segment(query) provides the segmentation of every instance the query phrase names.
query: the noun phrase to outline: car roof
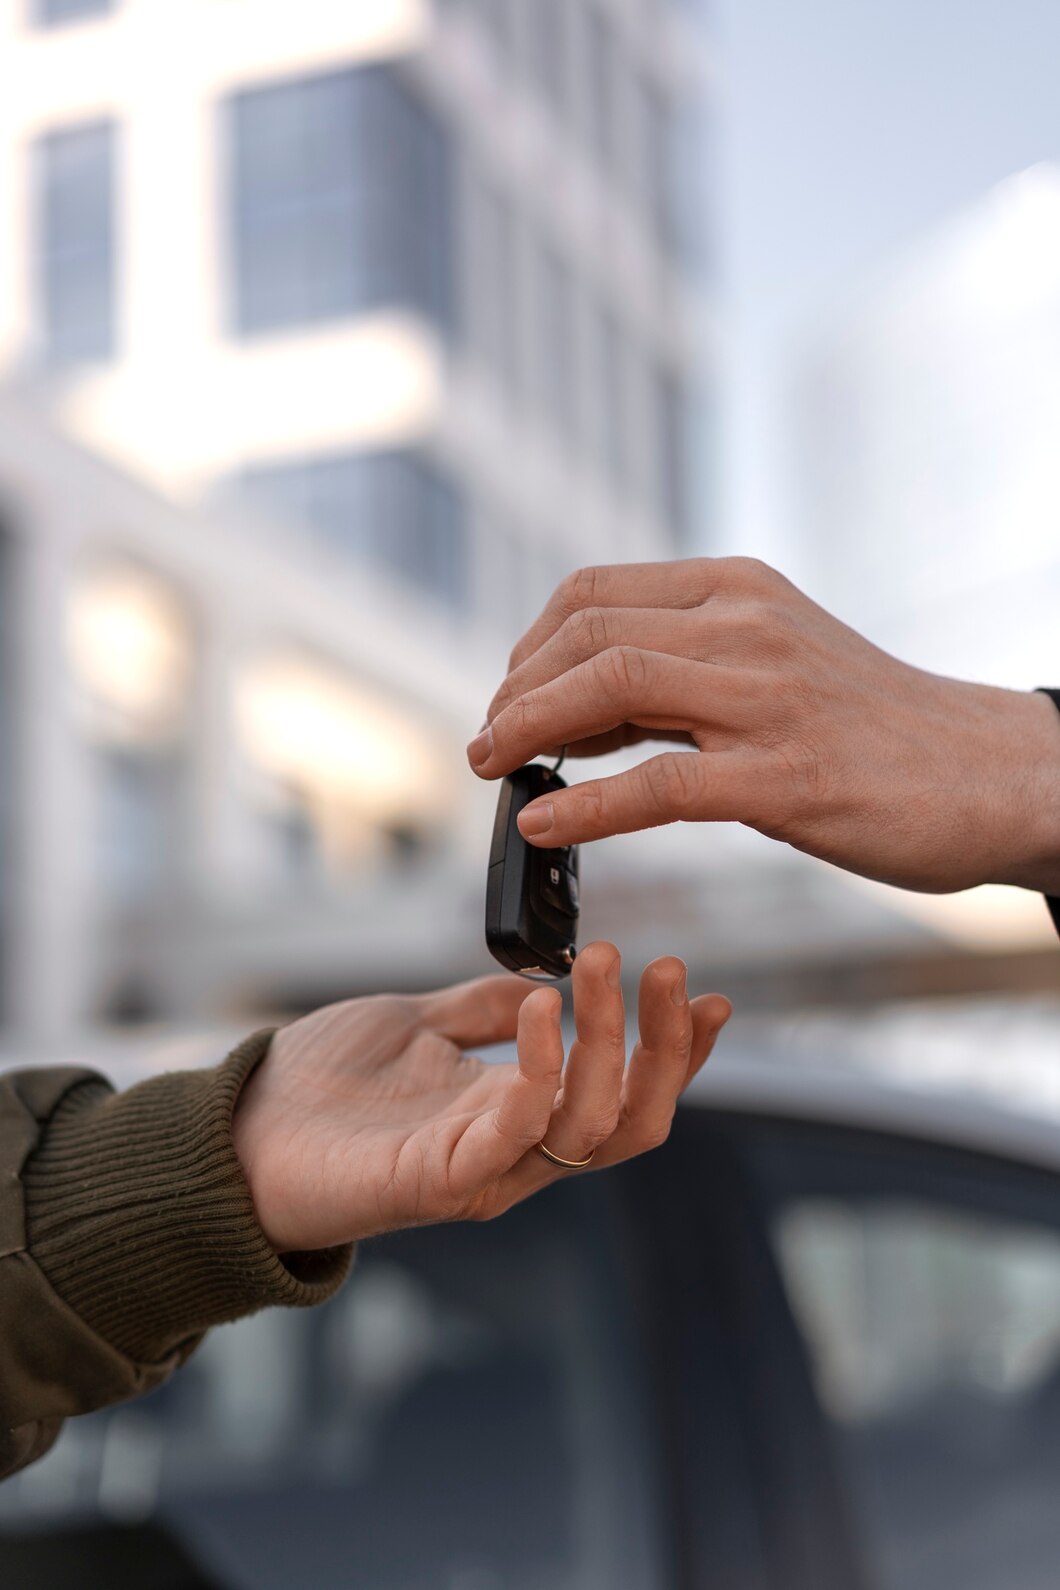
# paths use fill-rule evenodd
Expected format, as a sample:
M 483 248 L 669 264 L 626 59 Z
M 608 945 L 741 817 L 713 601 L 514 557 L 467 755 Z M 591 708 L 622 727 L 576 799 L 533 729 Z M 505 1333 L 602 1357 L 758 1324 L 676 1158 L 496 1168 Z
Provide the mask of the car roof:
M 1060 1175 L 1060 1126 L 1054 1120 L 955 1090 L 922 1091 L 882 1078 L 870 1077 L 837 1068 L 775 1065 L 754 1057 L 738 1056 L 711 1065 L 691 1086 L 682 1104 L 687 1109 L 791 1121 L 887 1134 L 1012 1160 Z
M 914 1002 L 846 1011 L 809 1010 L 787 1015 L 736 1016 L 723 1035 L 717 1052 L 685 1094 L 684 1107 L 724 1114 L 797 1121 L 894 1135 L 985 1154 L 1060 1173 L 1060 998 L 1029 1001 L 1008 999 Z M 238 1042 L 246 1030 L 212 1025 L 178 1031 L 151 1029 L 86 1038 L 74 1052 L 50 1056 L 49 1062 L 95 1067 L 121 1088 L 160 1072 L 209 1065 Z M 8 1052 L 0 1056 L 0 1070 L 41 1060 Z M 497 1061 L 514 1058 L 513 1047 L 505 1044 L 487 1053 Z
M 1060 1173 L 1060 1000 L 983 999 L 902 1003 L 850 1011 L 821 1010 L 733 1023 L 732 1042 L 725 1042 L 686 1094 L 689 1107 L 823 1123 L 897 1135 L 1015 1160 Z

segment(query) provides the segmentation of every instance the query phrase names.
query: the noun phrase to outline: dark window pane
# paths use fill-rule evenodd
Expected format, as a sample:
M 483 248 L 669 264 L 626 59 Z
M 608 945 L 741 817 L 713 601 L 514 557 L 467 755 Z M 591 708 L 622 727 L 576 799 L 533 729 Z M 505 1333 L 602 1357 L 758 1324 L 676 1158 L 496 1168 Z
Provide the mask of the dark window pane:
M 99 879 L 109 903 L 119 908 L 133 907 L 158 898 L 166 881 L 166 857 L 173 854 L 175 768 L 168 759 L 112 750 L 99 756 L 97 762 L 97 834 Z
M 657 485 L 657 501 L 659 511 L 679 542 L 685 542 L 689 533 L 689 430 L 691 423 L 688 396 L 682 379 L 672 371 L 660 370 L 656 376 L 653 408 L 655 413 L 655 463 L 658 474 Z
M 520 344 L 520 290 L 518 264 L 517 219 L 508 196 L 487 181 L 479 181 L 473 190 L 472 215 L 472 271 L 468 281 L 467 314 L 476 350 L 491 373 L 498 378 L 513 397 L 520 393 L 523 386 L 523 363 Z
M 677 136 L 673 109 L 654 85 L 646 83 L 642 85 L 641 105 L 646 214 L 651 223 L 659 247 L 666 256 L 677 255 L 681 243 L 676 190 Z
M 448 137 L 442 124 L 385 68 L 376 67 L 324 75 L 241 93 L 231 103 L 236 327 L 246 333 L 323 320 L 384 307 L 416 307 L 448 331 L 453 328 L 453 204 Z
M 527 19 L 530 31 L 528 42 L 531 69 L 535 83 L 542 96 L 556 109 L 561 111 L 565 109 L 565 68 L 568 43 L 564 28 L 565 21 L 569 16 L 569 0 L 530 0 L 527 10 Z
M 600 432 L 601 462 L 612 484 L 621 483 L 626 477 L 628 465 L 627 444 L 628 363 L 622 328 L 616 316 L 608 309 L 601 314 L 598 326 L 598 344 L 596 352 L 598 387 L 597 402 Z
M 37 253 L 42 326 L 46 357 L 57 362 L 103 359 L 113 355 L 115 338 L 114 283 L 114 128 L 106 123 L 48 134 L 35 145 L 35 166 Z
M 519 51 L 519 25 L 518 0 L 477 0 L 475 11 L 480 21 L 490 34 L 494 44 L 503 56 L 510 62 L 517 59 Z
M 33 0 L 33 21 L 42 26 L 55 25 L 85 17 L 107 14 L 113 10 L 113 0 Z
M 451 609 L 459 610 L 465 605 L 468 586 L 466 519 L 463 498 L 438 467 L 410 452 L 353 454 L 253 469 L 245 474 L 242 482 L 250 497 L 270 512 L 305 525 L 330 544 L 421 589 Z
M 575 314 L 574 291 L 571 272 L 559 255 L 547 245 L 541 252 L 538 288 L 539 320 L 539 354 L 541 377 L 542 406 L 550 421 L 565 435 L 577 424 L 578 412 L 576 383 Z
M 770 1211 L 774 1242 L 796 1322 L 802 1333 L 864 1582 L 880 1590 L 995 1590 L 1039 1590 L 1054 1583 L 1060 1528 L 1055 1489 L 1060 1468 L 1060 1426 L 1056 1414 L 1060 1369 L 1060 1211 L 1055 1178 L 1028 1167 L 862 1132 L 756 1125 L 748 1139 L 758 1193 Z
M 595 10 L 591 13 L 589 34 L 590 98 L 591 133 L 594 150 L 604 171 L 611 170 L 617 158 L 618 82 L 620 63 L 619 49 L 612 23 L 600 12 Z

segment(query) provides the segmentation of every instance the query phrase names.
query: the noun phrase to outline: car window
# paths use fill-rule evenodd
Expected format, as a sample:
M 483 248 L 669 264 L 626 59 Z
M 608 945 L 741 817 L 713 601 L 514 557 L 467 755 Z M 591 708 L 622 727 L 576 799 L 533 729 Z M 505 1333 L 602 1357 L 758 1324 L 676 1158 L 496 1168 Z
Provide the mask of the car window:
M 26 1532 L 44 1547 L 75 1521 L 117 1538 L 134 1524 L 162 1528 L 223 1590 L 331 1590 L 525 1590 L 545 1584 L 579 1590 L 622 1584 L 669 1585 L 641 1357 L 630 1318 L 620 1241 L 607 1186 L 602 1179 L 561 1184 L 494 1225 L 428 1230 L 365 1246 L 350 1284 L 334 1303 L 317 1311 L 275 1311 L 215 1332 L 171 1384 L 140 1403 L 70 1422 L 54 1454 L 0 1488 L 0 1583 L 26 1582 Z M 108 1590 L 154 1582 L 144 1569 L 146 1547 L 131 1578 L 108 1572 Z
M 827 1150 L 818 1143 L 799 1175 L 797 1152 L 785 1151 L 784 1179 L 789 1186 L 773 1208 L 772 1235 L 790 1301 L 807 1347 L 819 1399 L 828 1420 L 870 1582 L 880 1590 L 1037 1590 L 1055 1585 L 1060 1536 L 1060 1187 L 1033 1179 L 1019 1219 L 1021 1171 L 954 1165 L 947 1151 L 873 1148 L 844 1187 L 842 1149 L 822 1177 Z

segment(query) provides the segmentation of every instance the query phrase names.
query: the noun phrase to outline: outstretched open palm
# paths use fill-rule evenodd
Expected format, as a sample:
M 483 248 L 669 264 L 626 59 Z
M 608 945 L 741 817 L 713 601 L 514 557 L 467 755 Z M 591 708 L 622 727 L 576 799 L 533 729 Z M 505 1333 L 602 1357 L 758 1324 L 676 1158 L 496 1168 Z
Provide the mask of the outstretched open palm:
M 718 995 L 688 1001 L 683 963 L 668 957 L 651 964 L 640 981 L 640 1039 L 626 1068 L 626 1029 L 617 949 L 596 943 L 580 954 L 572 975 L 577 1036 L 565 1068 L 559 993 L 512 978 L 493 977 L 424 996 L 381 996 L 335 1004 L 277 1033 L 268 1056 L 244 1091 L 234 1123 L 235 1139 L 262 1227 L 278 1252 L 307 1251 L 421 1223 L 493 1217 L 565 1173 L 534 1150 L 541 1141 L 563 1159 L 608 1166 L 661 1143 L 668 1133 L 678 1095 L 707 1058 L 730 1007 Z M 518 1063 L 491 1065 L 466 1050 L 517 1038 Z

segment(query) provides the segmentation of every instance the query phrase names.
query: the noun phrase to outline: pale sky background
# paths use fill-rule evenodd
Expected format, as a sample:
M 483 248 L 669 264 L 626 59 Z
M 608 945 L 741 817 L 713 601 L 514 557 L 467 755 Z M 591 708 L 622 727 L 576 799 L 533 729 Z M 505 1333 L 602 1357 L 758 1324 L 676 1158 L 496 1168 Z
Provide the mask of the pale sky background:
M 795 355 L 835 301 L 847 299 L 889 259 L 1005 176 L 1044 159 L 1060 158 L 1060 0 L 772 0 L 714 0 L 710 29 L 716 42 L 718 78 L 716 221 L 720 264 L 719 304 L 728 368 L 722 416 L 719 548 L 764 555 L 801 579 L 809 577 L 786 516 L 783 398 Z

